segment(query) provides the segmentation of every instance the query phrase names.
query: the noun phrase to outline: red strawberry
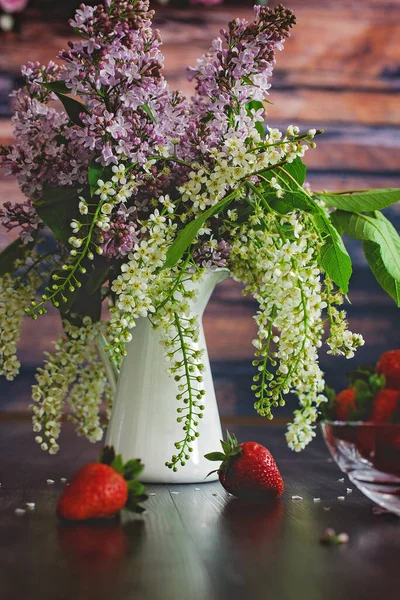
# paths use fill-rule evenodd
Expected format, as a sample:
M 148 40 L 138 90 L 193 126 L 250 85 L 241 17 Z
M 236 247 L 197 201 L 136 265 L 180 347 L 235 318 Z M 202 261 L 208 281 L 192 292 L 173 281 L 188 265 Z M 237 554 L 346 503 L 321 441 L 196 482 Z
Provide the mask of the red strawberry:
M 90 463 L 80 468 L 71 480 L 70 485 L 66 487 L 59 501 L 57 508 L 57 513 L 60 517 L 71 520 L 85 520 L 93 518 L 104 518 L 112 516 L 119 512 L 127 502 L 128 496 L 128 486 L 123 476 L 107 465 L 96 463 Z
M 276 464 L 270 452 L 263 446 L 255 442 L 248 442 L 238 445 L 236 438 L 227 432 L 228 442 L 220 441 L 224 452 L 217 452 L 205 455 L 207 459 L 215 461 L 223 461 L 218 471 L 220 482 L 227 491 L 240 499 L 253 500 L 263 500 L 275 498 L 282 495 L 284 488 L 283 481 Z
M 390 423 L 395 414 L 400 410 L 400 390 L 382 389 L 376 394 L 373 405 L 371 420 L 376 423 Z
M 115 515 L 124 507 L 135 512 L 143 512 L 139 502 L 148 498 L 144 494 L 144 486 L 134 478 L 142 471 L 143 467 L 139 460 L 131 460 L 124 465 L 121 456 L 116 456 L 112 448 L 105 448 L 102 454 L 101 463 L 90 463 L 80 468 L 73 477 L 61 496 L 57 506 L 57 515 L 64 519 L 80 521 L 90 519 L 108 518 Z
M 383 353 L 378 361 L 376 369 L 377 373 L 385 375 L 386 379 L 386 386 L 391 389 L 400 389 L 400 350 L 392 350 Z
M 346 421 L 351 420 L 351 413 L 356 410 L 355 395 L 355 391 L 353 388 L 349 387 L 337 394 L 335 400 L 335 416 L 337 420 L 342 421 Z

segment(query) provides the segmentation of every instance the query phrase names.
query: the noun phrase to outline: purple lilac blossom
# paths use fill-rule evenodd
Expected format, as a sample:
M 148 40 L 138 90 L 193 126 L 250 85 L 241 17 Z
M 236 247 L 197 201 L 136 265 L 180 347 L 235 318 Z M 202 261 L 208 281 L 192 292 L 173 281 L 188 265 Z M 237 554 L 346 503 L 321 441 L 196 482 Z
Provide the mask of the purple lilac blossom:
M 38 228 L 40 220 L 30 201 L 29 200 L 22 203 L 17 203 L 5 202 L 2 208 L 0 208 L 0 222 L 8 232 L 17 227 L 21 227 L 21 230 L 19 234 L 20 238 L 26 243 L 33 241 L 32 235 Z
M 162 54 L 159 32 L 151 28 L 151 13 L 148 0 L 110 0 L 103 6 L 80 6 L 71 25 L 80 37 L 79 41 L 69 42 L 68 48 L 60 53 L 61 67 L 51 62 L 46 68 L 32 62 L 22 69 L 27 85 L 15 93 L 15 142 L 13 146 L 0 148 L 0 166 L 6 173 L 16 175 L 22 191 L 31 201 L 41 197 L 43 187 L 76 186 L 79 191 L 87 182 L 88 167 L 94 159 L 105 167 L 121 163 L 131 166 L 136 183 L 127 208 L 135 207 L 139 217 L 147 212 L 160 195 L 169 194 L 174 201 L 179 198 L 178 188 L 186 182 L 192 167 L 156 157 L 176 157 L 188 165 L 197 164 L 213 169 L 213 160 L 208 152 L 215 147 L 223 151 L 226 138 L 232 135 L 246 140 L 254 130 L 254 122 L 264 120 L 264 109 L 260 107 L 249 116 L 246 104 L 252 100 L 262 101 L 268 92 L 269 80 L 275 61 L 275 51 L 280 49 L 294 21 L 293 13 L 280 6 L 274 9 L 256 6 L 253 24 L 236 18 L 213 44 L 210 52 L 201 58 L 190 74 L 197 87 L 191 103 L 178 92 L 170 90 L 162 73 L 164 58 Z M 109 258 L 123 257 L 135 234 L 130 223 L 117 210 L 111 219 L 110 232 L 105 234 L 105 252 Z M 70 121 L 65 111 L 54 107 L 58 97 L 41 84 L 58 81 L 84 102 L 87 110 L 80 114 L 81 126 Z M 14 211 L 16 223 L 19 218 L 23 236 L 29 234 L 24 215 Z M 211 260 L 219 261 L 220 257 L 216 255 Z
M 138 241 L 138 235 L 136 229 L 136 225 L 131 219 L 131 211 L 123 206 L 118 210 L 110 222 L 110 229 L 102 233 L 103 241 L 102 245 L 103 257 L 107 260 L 117 259 L 127 255 L 131 252 Z
M 51 82 L 57 79 L 59 72 L 59 67 L 52 62 L 46 67 L 41 67 L 39 63 L 30 63 L 21 70 L 27 81 L 26 87 L 13 93 L 15 104 L 15 114 L 13 118 L 15 141 L 14 145 L 9 148 L 5 147 L 0 148 L 0 165 L 7 174 L 16 174 L 19 185 L 26 196 L 32 200 L 40 197 L 43 185 L 47 184 L 54 187 L 73 184 L 77 182 L 85 183 L 87 174 L 87 164 L 84 151 L 76 152 L 65 140 L 67 121 L 67 116 L 46 104 L 53 94 L 40 85 L 40 82 Z
M 264 101 L 270 87 L 269 79 L 275 64 L 275 52 L 283 48 L 283 43 L 289 35 L 289 31 L 295 22 L 295 17 L 291 11 L 279 5 L 274 9 L 263 6 L 254 6 L 255 16 L 254 23 L 250 23 L 243 19 L 236 19 L 231 22 L 228 30 L 221 30 L 221 36 L 213 41 L 209 52 L 197 61 L 197 65 L 189 69 L 189 78 L 196 82 L 196 93 L 193 99 L 194 109 L 200 128 L 205 119 L 208 119 L 207 135 L 202 134 L 203 147 L 215 147 L 230 128 L 234 127 L 236 135 L 246 139 L 254 126 L 254 120 L 262 121 L 266 113 L 260 108 L 255 114 L 255 119 L 249 116 L 245 105 L 251 101 Z
M 193 257 L 197 265 L 204 268 L 226 267 L 232 248 L 230 244 L 224 240 L 217 243 L 215 240 L 210 240 L 205 242 L 194 252 Z

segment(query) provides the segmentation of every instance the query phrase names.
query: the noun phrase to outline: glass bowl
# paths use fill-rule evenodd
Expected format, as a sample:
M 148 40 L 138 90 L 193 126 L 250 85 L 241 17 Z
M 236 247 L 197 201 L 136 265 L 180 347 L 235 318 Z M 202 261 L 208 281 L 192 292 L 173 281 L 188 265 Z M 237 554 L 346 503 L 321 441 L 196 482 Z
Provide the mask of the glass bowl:
M 354 485 L 364 494 L 374 502 L 390 512 L 400 516 L 400 424 L 378 424 L 370 422 L 357 422 L 323 421 L 321 427 L 325 441 L 332 456 L 342 471 L 347 474 Z

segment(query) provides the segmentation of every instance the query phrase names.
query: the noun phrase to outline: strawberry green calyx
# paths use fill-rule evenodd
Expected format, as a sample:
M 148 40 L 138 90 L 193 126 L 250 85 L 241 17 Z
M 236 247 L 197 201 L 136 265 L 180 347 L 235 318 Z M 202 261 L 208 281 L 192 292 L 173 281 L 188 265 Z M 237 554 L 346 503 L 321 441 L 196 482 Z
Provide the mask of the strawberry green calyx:
M 140 504 L 149 498 L 145 493 L 145 486 L 136 478 L 142 473 L 144 466 L 139 459 L 132 459 L 124 463 L 121 455 L 116 455 L 114 448 L 111 446 L 105 446 L 101 452 L 99 458 L 99 462 L 107 465 L 123 476 L 126 481 L 128 489 L 128 498 L 124 508 L 132 512 L 141 513 L 146 509 Z
M 238 455 L 242 452 L 242 448 L 239 446 L 235 435 L 231 435 L 228 431 L 226 432 L 227 438 L 227 442 L 221 440 L 221 445 L 224 452 L 213 452 L 205 455 L 206 460 L 221 462 L 220 468 L 217 470 L 223 470 L 228 463 L 233 457 Z

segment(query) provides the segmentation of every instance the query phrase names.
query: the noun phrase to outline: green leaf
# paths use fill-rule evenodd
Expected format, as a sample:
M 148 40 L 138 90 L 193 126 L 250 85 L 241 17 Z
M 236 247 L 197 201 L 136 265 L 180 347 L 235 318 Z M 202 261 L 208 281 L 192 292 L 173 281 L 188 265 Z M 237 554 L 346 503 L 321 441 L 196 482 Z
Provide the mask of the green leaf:
M 124 508 L 130 512 L 139 513 L 139 514 L 144 512 L 145 508 L 140 505 L 139 502 L 143 502 L 143 501 L 147 500 L 148 496 L 144 494 L 138 497 L 132 490 L 128 490 L 128 499 L 126 504 Z
M 166 260 L 162 268 L 162 269 L 171 268 L 176 264 L 193 241 L 207 220 L 226 206 L 235 198 L 236 193 L 233 193 L 222 200 L 202 213 L 197 219 L 189 222 L 178 234 L 174 242 L 167 251 Z
M 247 85 L 254 86 L 254 84 L 251 79 L 247 76 L 243 76 L 242 78 L 242 82 Z
M 80 214 L 78 208 L 79 201 L 77 187 L 62 187 L 60 188 L 46 188 L 42 196 L 38 201 L 34 202 L 34 206 L 38 215 L 54 234 L 57 239 L 66 244 L 71 234 L 71 229 L 70 224 L 73 218 L 79 218 Z
M 0 277 L 2 277 L 6 274 L 12 274 L 15 270 L 14 263 L 18 260 L 23 260 L 29 253 L 30 255 L 30 251 L 34 246 L 35 242 L 31 242 L 24 244 L 21 238 L 18 238 L 15 240 L 4 249 L 0 253 Z
M 225 460 L 226 456 L 226 455 L 221 452 L 213 452 L 205 455 L 205 458 L 208 460 L 212 461 L 216 461 L 220 462 Z
M 270 208 L 282 215 L 285 215 L 293 211 L 293 207 L 289 204 L 288 204 L 283 200 L 279 198 L 274 194 L 265 194 L 265 198 Z
M 314 217 L 314 221 L 324 240 L 319 256 L 319 263 L 325 272 L 341 290 L 344 294 L 348 294 L 349 282 L 352 272 L 352 264 L 351 259 L 344 245 L 342 238 L 337 230 L 323 213 Z
M 98 461 L 99 462 L 103 464 L 111 465 L 114 460 L 116 455 L 114 447 L 110 446 L 105 446 L 100 452 L 99 456 Z
M 264 109 L 264 104 L 260 101 L 252 100 L 246 104 L 246 109 L 249 116 L 252 116 L 252 110 L 257 111 L 260 109 Z M 265 132 L 263 123 L 258 121 L 253 124 L 255 128 L 263 139 Z M 245 76 L 243 79 L 244 82 L 250 85 L 254 85 L 249 78 Z M 244 81 L 245 79 L 249 81 Z
M 139 476 L 142 472 L 144 468 L 144 466 L 139 459 L 132 459 L 127 462 L 124 467 L 124 476 L 125 480 L 134 479 Z
M 59 81 L 49 82 L 45 82 L 41 83 L 42 87 L 43 87 L 53 92 L 58 95 L 59 94 L 71 94 L 71 89 L 69 89 L 66 85 L 65 81 Z
M 330 213 L 329 217 L 332 224 L 338 232 L 341 237 L 345 232 L 344 231 L 344 230 L 342 222 L 337 217 L 337 211 Z
M 278 167 L 279 170 L 285 173 L 290 175 L 296 181 L 299 186 L 303 186 L 305 182 L 306 178 L 306 165 L 302 161 L 300 157 L 298 157 L 293 161 L 285 165 L 282 167 Z M 298 189 L 298 185 L 292 189 Z M 306 193 L 304 190 L 303 192 L 305 195 Z M 293 181 L 292 184 L 294 186 Z
M 149 117 L 153 123 L 157 123 L 157 121 L 155 117 L 148 104 L 146 103 L 143 104 L 138 107 L 141 108 Z
M 88 180 L 90 188 L 90 196 L 93 197 L 95 193 L 98 188 L 98 184 L 97 183 L 99 179 L 103 179 L 104 172 L 106 168 L 97 162 L 93 161 L 89 166 L 88 171 Z
M 63 94 L 57 93 L 57 95 L 62 103 L 67 113 L 70 120 L 76 125 L 82 127 L 83 123 L 79 115 L 82 113 L 90 114 L 89 109 L 82 103 L 70 97 Z
M 76 271 L 75 277 L 82 283 L 81 289 L 76 286 L 74 290 L 64 289 L 63 293 L 67 300 L 66 302 L 62 301 L 61 295 L 57 295 L 54 299 L 60 303 L 59 309 L 62 313 L 68 315 L 68 320 L 77 326 L 82 327 L 82 318 L 86 316 L 90 317 L 93 323 L 100 321 L 101 317 L 101 292 L 100 288 L 90 295 L 86 290 L 87 280 L 87 276 Z
M 83 123 L 79 115 L 84 112 L 90 114 L 89 110 L 82 102 L 70 97 L 71 91 L 63 81 L 54 81 L 56 82 L 43 83 L 40 85 L 56 94 L 62 103 L 67 113 L 70 120 L 75 124 L 82 127 Z
M 316 213 L 321 212 L 321 209 L 309 194 L 302 187 L 305 181 L 306 175 L 306 167 L 298 156 L 293 162 L 284 165 L 270 171 L 266 171 L 260 175 L 268 182 L 274 177 L 277 178 L 278 182 L 284 190 L 285 194 L 282 199 L 277 199 L 275 192 L 268 187 L 269 192 L 266 198 L 271 207 L 277 206 L 279 212 L 285 214 L 291 211 L 300 209 L 312 213 Z
M 73 186 L 68 187 L 65 186 L 61 187 L 44 187 L 42 197 L 34 202 L 34 206 L 37 207 L 46 206 L 59 203 L 66 203 L 70 202 L 71 198 L 77 196 L 79 189 L 82 189 L 82 185 L 80 188 Z
M 365 257 L 376 280 L 387 294 L 392 297 L 398 307 L 400 307 L 400 280 L 393 277 L 388 271 L 382 259 L 381 254 L 380 246 L 374 242 L 370 241 L 363 241 L 362 245 Z
M 396 230 L 390 222 L 382 214 L 377 211 L 368 214 L 350 213 L 343 211 L 336 211 L 335 218 L 339 224 L 349 236 L 364 242 L 373 242 L 379 246 L 380 250 L 380 258 L 386 270 L 393 279 L 398 282 L 400 281 L 400 238 Z M 371 261 L 374 256 L 377 261 L 375 271 L 381 273 L 379 258 L 370 252 L 369 257 Z
M 369 190 L 358 192 L 326 193 L 319 194 L 319 197 L 329 206 L 348 212 L 369 212 L 383 209 L 399 201 L 400 199 L 400 189 L 392 188 Z
M 121 455 L 117 455 L 114 459 L 110 465 L 113 469 L 122 475 L 124 474 L 124 465 L 123 460 Z
M 254 126 L 257 131 L 261 137 L 262 138 L 263 138 L 265 134 L 265 130 L 263 124 L 260 122 L 258 121 L 254 123 Z
M 132 481 L 128 481 L 127 486 L 128 486 L 128 490 L 131 492 L 136 496 L 140 496 L 144 494 L 145 490 L 145 485 L 140 482 L 136 480 Z
M 96 266 L 93 271 L 89 274 L 87 282 L 85 289 L 88 294 L 91 295 L 99 289 L 105 282 L 109 277 L 109 273 L 110 269 L 108 265 L 105 264 L 101 266 Z

